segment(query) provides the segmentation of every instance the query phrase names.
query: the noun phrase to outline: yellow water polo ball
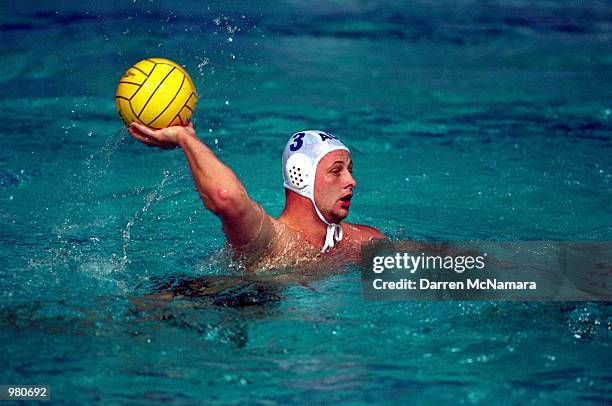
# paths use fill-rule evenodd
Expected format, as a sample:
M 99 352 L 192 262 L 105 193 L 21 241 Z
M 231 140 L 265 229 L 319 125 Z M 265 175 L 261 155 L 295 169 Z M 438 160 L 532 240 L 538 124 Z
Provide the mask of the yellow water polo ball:
M 126 71 L 119 81 L 115 99 L 118 112 L 126 126 L 135 121 L 156 129 L 177 125 L 187 125 L 196 104 L 196 91 L 192 80 L 184 69 L 176 63 L 164 58 L 149 58 L 138 62 Z

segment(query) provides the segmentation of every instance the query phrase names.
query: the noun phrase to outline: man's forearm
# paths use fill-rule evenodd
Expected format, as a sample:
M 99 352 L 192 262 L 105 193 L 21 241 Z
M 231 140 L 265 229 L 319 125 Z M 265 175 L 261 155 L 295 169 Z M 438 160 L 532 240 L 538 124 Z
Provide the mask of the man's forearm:
M 242 184 L 230 168 L 229 168 L 218 159 L 212 150 L 201 141 L 196 135 L 187 133 L 180 133 L 177 139 L 188 160 L 197 189 L 207 209 L 220 217 L 228 210 L 239 210 L 242 203 L 246 203 L 248 199 L 247 193 Z

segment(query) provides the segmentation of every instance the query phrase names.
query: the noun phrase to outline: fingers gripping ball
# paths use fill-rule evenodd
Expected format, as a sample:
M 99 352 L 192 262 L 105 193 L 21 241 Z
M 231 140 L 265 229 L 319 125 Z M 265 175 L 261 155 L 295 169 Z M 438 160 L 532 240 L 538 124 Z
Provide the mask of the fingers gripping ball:
M 161 58 L 150 58 L 141 61 L 132 66 L 121 78 L 117 88 L 115 100 L 118 112 L 126 126 L 135 121 L 156 129 L 177 125 L 187 125 L 196 104 L 196 91 L 193 82 L 185 70 L 177 64 L 169 60 Z

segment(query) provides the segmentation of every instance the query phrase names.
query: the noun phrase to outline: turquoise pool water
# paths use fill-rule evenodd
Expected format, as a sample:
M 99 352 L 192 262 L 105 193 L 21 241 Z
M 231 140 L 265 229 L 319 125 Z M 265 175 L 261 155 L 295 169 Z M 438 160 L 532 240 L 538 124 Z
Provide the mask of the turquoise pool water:
M 145 57 L 162 56 L 185 65 L 199 89 L 200 99 L 194 120 L 199 135 L 235 170 L 253 197 L 274 215 L 284 206 L 279 155 L 288 135 L 300 129 L 321 128 L 337 134 L 352 149 L 358 185 L 349 220 L 373 225 L 394 238 L 433 240 L 612 240 L 612 160 L 611 14 L 609 2 L 455 2 L 451 5 L 425 1 L 396 4 L 354 1 L 276 2 L 155 2 L 133 1 L 111 6 L 95 2 L 38 2 L 34 5 L 1 4 L 0 106 L 3 112 L 0 170 L 0 384 L 50 384 L 56 403 L 245 403 L 328 402 L 510 404 L 604 404 L 612 398 L 612 312 L 608 303 L 371 303 L 361 300 L 359 270 L 353 267 L 303 284 L 242 282 L 239 272 L 223 257 L 221 224 L 201 206 L 181 151 L 151 151 L 128 137 L 115 110 L 113 98 L 117 80 L 129 65 Z M 169 287 L 185 292 L 195 277 L 221 287 L 231 278 L 234 287 L 206 297 L 191 295 L 167 301 L 149 295 Z

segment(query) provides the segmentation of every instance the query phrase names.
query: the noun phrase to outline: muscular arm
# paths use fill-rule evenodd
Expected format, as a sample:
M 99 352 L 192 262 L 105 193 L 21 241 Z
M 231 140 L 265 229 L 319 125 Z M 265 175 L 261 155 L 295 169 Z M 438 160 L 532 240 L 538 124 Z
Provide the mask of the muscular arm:
M 224 230 L 231 244 L 235 246 L 242 246 L 248 243 L 256 237 L 256 233 L 260 230 L 265 214 L 258 204 L 249 197 L 243 185 L 230 168 L 221 162 L 216 156 L 194 133 L 183 132 L 178 135 L 178 143 L 188 160 L 197 189 L 207 209 L 216 215 L 222 220 Z
M 136 138 L 147 145 L 168 149 L 178 147 L 182 149 L 189 163 L 197 190 L 206 208 L 221 219 L 224 231 L 231 245 L 236 248 L 245 246 L 258 237 L 262 230 L 271 230 L 271 220 L 259 205 L 249 197 L 243 185 L 230 168 L 220 161 L 213 152 L 197 136 L 191 125 L 187 127 L 171 127 L 156 131 L 133 122 L 129 131 Z M 266 242 L 259 241 L 259 246 Z

